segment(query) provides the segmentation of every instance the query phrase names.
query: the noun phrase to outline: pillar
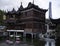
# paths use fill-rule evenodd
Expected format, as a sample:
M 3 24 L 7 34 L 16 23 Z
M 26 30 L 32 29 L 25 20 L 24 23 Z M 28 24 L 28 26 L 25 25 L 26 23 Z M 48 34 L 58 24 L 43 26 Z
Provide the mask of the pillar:
M 47 32 L 49 32 L 49 25 L 47 23 Z
M 31 33 L 32 39 L 33 37 L 33 33 Z
M 34 38 L 36 38 L 36 33 L 34 33 Z
M 23 42 L 26 43 L 26 38 L 23 38 Z
M 8 39 L 10 40 L 10 33 L 9 31 L 9 35 Z
M 15 36 L 16 36 L 15 31 L 13 35 L 14 35 L 14 39 L 14 41 L 16 37 Z
M 26 42 L 26 32 L 23 32 L 23 38 L 24 36 L 23 41 Z
M 23 35 L 23 37 L 26 37 L 26 32 L 24 32 Z
M 16 31 L 16 35 L 17 37 L 17 33 Z
M 9 31 L 9 35 L 10 37 L 10 33 Z
M 15 38 L 15 31 L 13 35 L 14 35 Z

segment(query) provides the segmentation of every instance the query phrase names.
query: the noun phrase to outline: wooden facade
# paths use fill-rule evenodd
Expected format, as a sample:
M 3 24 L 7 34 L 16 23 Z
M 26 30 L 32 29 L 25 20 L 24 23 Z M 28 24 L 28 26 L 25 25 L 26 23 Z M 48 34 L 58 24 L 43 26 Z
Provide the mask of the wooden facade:
M 45 33 L 46 32 L 45 25 L 45 14 L 47 10 L 46 9 L 42 9 L 37 6 L 37 5 L 31 3 L 30 2 L 26 8 L 23 8 L 22 4 L 18 9 L 16 12 L 14 9 L 12 11 L 8 11 L 6 14 L 6 20 L 5 21 L 7 28 L 8 29 L 21 30 L 23 30 L 28 33 L 32 32 L 35 33 Z

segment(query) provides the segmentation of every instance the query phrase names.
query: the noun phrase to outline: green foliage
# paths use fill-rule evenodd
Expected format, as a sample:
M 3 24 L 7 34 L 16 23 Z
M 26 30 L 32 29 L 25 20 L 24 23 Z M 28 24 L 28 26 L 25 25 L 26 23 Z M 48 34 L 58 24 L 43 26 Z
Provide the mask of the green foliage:
M 0 36 L 0 41 L 1 41 L 5 38 L 3 36 Z
M 0 25 L 3 25 L 3 16 L 5 12 L 1 10 L 0 11 Z
M 42 40 L 34 39 L 33 42 L 34 46 L 44 46 L 46 42 Z
M 56 30 L 56 36 L 59 37 L 60 33 L 60 24 L 58 24 Z
M 57 24 L 56 32 L 60 32 L 60 23 L 58 26 Z

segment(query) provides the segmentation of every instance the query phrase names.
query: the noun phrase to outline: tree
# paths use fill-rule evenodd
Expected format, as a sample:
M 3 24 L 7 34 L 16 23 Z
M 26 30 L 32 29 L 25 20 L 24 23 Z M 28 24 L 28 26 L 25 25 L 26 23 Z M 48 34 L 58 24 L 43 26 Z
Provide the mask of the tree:
M 56 28 L 56 38 L 58 39 L 55 40 L 56 42 L 55 41 L 56 45 L 56 46 L 60 46 L 60 24 L 58 24 Z
M 60 37 L 60 24 L 58 24 L 56 28 L 56 37 Z
M 3 16 L 5 12 L 1 10 L 0 11 L 0 25 L 3 25 Z

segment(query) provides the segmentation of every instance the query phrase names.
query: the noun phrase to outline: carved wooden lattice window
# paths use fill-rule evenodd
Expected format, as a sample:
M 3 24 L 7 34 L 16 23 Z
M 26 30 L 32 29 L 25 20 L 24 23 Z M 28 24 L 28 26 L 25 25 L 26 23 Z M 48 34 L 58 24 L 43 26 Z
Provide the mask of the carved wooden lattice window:
M 9 15 L 9 18 L 13 18 L 13 15 Z
M 25 12 L 25 16 L 27 16 L 27 12 Z

